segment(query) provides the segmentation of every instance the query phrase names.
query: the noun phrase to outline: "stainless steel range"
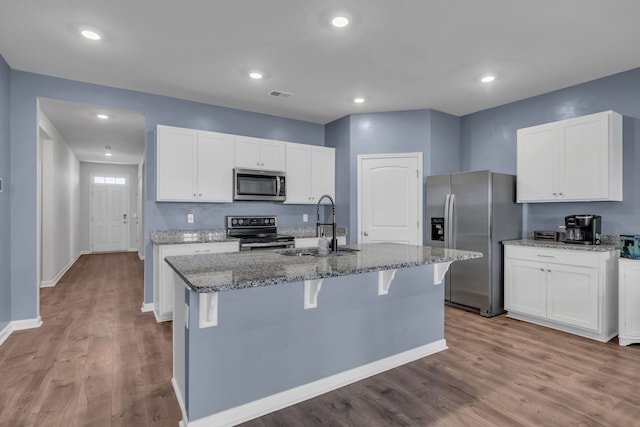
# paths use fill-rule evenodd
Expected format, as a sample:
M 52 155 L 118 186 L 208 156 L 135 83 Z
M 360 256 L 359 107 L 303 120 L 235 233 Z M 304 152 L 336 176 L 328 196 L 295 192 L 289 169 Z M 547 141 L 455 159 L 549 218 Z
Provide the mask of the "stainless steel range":
M 241 239 L 239 245 L 240 251 L 261 250 L 267 249 L 290 248 L 294 248 L 294 236 L 279 235 L 277 231 L 277 217 L 273 216 L 227 216 L 227 236 Z

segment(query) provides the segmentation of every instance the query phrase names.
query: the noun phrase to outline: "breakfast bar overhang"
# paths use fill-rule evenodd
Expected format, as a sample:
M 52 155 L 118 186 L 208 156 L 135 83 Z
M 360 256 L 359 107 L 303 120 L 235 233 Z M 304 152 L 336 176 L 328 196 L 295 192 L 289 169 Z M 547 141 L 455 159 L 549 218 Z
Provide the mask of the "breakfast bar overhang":
M 175 272 L 174 345 L 174 388 L 183 412 L 182 425 L 192 427 L 235 425 L 446 349 L 444 334 L 444 293 L 442 279 L 449 263 L 482 257 L 478 252 L 386 243 L 348 246 L 338 253 L 323 257 L 292 252 L 272 251 L 166 257 Z

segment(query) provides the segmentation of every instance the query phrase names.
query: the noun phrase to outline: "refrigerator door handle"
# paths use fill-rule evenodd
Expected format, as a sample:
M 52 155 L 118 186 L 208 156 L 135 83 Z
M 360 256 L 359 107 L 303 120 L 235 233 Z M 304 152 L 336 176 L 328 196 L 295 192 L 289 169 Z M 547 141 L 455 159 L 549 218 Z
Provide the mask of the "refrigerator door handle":
M 448 247 L 455 250 L 454 233 L 454 226 L 453 222 L 454 218 L 455 198 L 455 194 L 450 194 L 449 196 L 448 209 L 449 213 L 448 214 L 449 220 L 447 229 L 448 233 Z
M 444 247 L 449 249 L 450 242 L 449 238 L 450 222 L 450 199 L 451 195 L 447 194 L 445 198 L 444 211 L 444 238 L 445 236 Z

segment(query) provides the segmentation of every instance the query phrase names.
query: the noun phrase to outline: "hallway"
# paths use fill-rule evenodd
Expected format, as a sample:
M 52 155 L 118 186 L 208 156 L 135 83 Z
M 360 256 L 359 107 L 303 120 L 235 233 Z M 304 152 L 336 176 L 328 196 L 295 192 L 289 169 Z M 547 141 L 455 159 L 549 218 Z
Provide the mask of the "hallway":
M 182 416 L 171 385 L 172 355 L 171 322 L 157 324 L 152 313 L 143 313 L 139 310 L 143 300 L 143 264 L 134 253 L 113 253 L 81 256 L 54 288 L 41 288 L 41 315 L 43 322 L 41 328 L 14 332 L 0 348 L 0 426 L 177 426 Z

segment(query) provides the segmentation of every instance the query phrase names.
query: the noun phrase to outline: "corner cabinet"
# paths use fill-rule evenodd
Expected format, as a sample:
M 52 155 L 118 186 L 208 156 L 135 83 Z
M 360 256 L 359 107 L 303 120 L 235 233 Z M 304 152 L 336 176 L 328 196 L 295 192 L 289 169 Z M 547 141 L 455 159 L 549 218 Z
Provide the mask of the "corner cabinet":
M 232 202 L 233 196 L 233 185 L 232 181 L 234 157 L 234 135 L 158 125 L 157 129 L 156 162 L 157 184 L 156 201 L 191 202 Z
M 515 246 L 505 244 L 504 277 L 505 308 L 508 312 L 508 317 L 531 322 L 600 341 L 607 342 L 618 333 L 617 288 L 617 252 L 613 250 L 596 252 L 592 251 Z
M 153 287 L 153 311 L 157 321 L 160 322 L 172 320 L 174 305 L 174 299 L 175 275 L 172 268 L 165 261 L 165 257 L 172 256 L 195 255 L 229 252 L 239 252 L 239 242 L 216 242 L 214 243 L 198 243 L 180 244 L 154 245 L 153 250 L 154 258 Z
M 276 171 L 285 171 L 285 143 L 278 141 L 274 141 L 251 137 L 237 136 L 235 139 L 235 166 L 239 168 L 263 170 Z
M 290 204 L 316 204 L 322 195 L 327 194 L 335 199 L 335 148 L 292 143 L 286 143 L 286 175 L 287 195 L 285 203 Z
M 619 259 L 619 345 L 624 346 L 635 343 L 640 343 L 640 260 L 622 259 Z
M 517 130 L 517 202 L 615 201 L 622 201 L 622 115 L 612 111 L 598 113 Z

